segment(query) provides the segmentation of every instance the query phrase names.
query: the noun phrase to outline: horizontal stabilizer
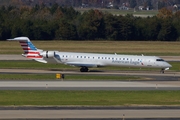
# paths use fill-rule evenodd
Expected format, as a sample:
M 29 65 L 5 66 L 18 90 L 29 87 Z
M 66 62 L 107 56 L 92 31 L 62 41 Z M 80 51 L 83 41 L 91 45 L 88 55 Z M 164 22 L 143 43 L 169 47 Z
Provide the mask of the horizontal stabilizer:
M 6 39 L 8 40 L 21 41 L 30 41 L 28 37 L 18 37 L 11 39 Z

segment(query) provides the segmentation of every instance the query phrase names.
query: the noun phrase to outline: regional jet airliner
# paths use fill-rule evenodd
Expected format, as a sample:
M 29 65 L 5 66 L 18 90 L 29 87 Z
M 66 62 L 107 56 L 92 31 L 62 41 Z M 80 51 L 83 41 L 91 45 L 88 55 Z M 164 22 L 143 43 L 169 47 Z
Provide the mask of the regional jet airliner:
M 49 51 L 44 51 L 36 48 L 32 43 L 28 37 L 17 37 L 13 39 L 7 39 L 10 40 L 15 41 L 19 41 L 20 45 L 24 51 L 25 52 L 21 55 L 27 58 L 32 59 L 39 62 L 46 63 L 51 62 L 62 63 L 68 65 L 79 67 L 81 72 L 88 72 L 88 68 L 94 67 L 113 66 L 119 66 L 134 67 L 138 67 L 142 68 L 143 67 L 156 68 L 160 68 L 162 73 L 164 73 L 164 71 L 170 69 L 168 68 L 172 67 L 171 65 L 162 59 L 158 57 L 154 56 L 132 55 L 127 55 L 107 54 L 103 54 L 85 53 L 69 52 Z

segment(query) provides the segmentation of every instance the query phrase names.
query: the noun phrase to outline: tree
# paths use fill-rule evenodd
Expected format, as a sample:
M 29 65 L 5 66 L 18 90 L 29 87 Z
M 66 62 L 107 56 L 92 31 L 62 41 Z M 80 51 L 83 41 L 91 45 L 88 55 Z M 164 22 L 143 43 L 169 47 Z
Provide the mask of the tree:
M 145 26 L 146 30 L 146 34 L 144 35 L 145 39 L 150 40 L 157 40 L 158 39 L 158 35 L 161 28 L 161 26 L 159 20 L 155 17 L 151 17 L 153 18 L 147 18 L 146 21 L 147 19 Z
M 67 21 L 63 20 L 61 21 L 60 21 L 59 25 L 59 29 L 57 29 L 55 35 L 56 33 L 56 39 L 70 40 L 74 40 L 78 39 L 77 32 L 76 31 L 76 27 L 73 25 L 68 23 Z
M 161 9 L 160 9 L 157 15 L 158 18 L 162 18 L 163 19 L 168 18 L 172 18 L 173 14 L 173 12 L 172 11 L 167 9 L 168 8 L 163 8 Z
M 123 16 L 117 17 L 120 19 L 118 21 L 120 25 L 118 26 L 120 26 L 119 30 L 119 34 L 120 34 L 118 39 L 121 40 L 129 40 L 133 38 L 133 25 L 132 24 L 133 22 L 131 18 L 128 18 L 131 16 L 126 15 L 128 16 Z
M 31 38 L 32 36 L 32 32 L 31 28 L 33 25 L 32 21 L 28 20 L 22 20 L 20 24 L 20 29 L 23 36 L 27 36 Z
M 159 33 L 158 38 L 159 40 L 168 41 L 175 41 L 176 40 L 178 36 L 177 35 L 177 31 L 168 19 L 163 21 L 162 20 L 161 29 Z
M 3 28 L 0 24 L 0 39 L 2 39 L 3 33 Z
M 148 0 L 146 1 L 147 5 L 147 7 L 148 5 L 151 10 L 153 7 L 151 1 L 152 0 Z
M 175 28 L 176 28 L 178 36 L 179 36 L 178 39 L 179 41 L 180 39 L 180 11 L 178 11 L 174 14 L 172 23 Z
M 158 9 L 161 9 L 166 7 L 165 2 L 161 1 L 158 1 L 157 6 L 158 4 Z
M 141 40 L 157 40 L 158 35 L 161 28 L 161 26 L 159 20 L 158 21 L 157 17 L 149 17 L 147 18 L 140 18 L 137 20 L 136 21 L 136 26 L 137 30 L 138 30 L 136 34 L 137 36 L 137 41 L 138 39 Z
M 17 23 L 21 20 L 17 20 L 13 22 L 16 23 L 12 26 L 11 33 L 12 38 L 13 37 L 22 36 L 22 33 L 20 28 L 20 24 L 19 23 Z M 17 22 L 17 21 L 18 21 L 18 22 Z
M 111 14 L 106 13 L 104 17 L 105 25 L 105 33 L 106 39 L 111 39 L 109 40 L 118 39 L 118 27 L 119 29 L 118 25 L 118 21 L 117 17 L 116 17 Z
M 137 5 L 136 0 L 129 0 L 130 6 L 131 8 L 135 8 Z
M 98 10 L 91 10 L 87 12 L 84 12 L 82 16 L 79 19 L 78 36 L 79 34 L 80 39 L 91 39 L 89 40 L 99 39 L 103 37 L 104 35 L 104 31 L 103 33 L 104 28 L 103 13 Z
M 58 8 L 59 6 L 56 2 L 55 5 L 54 3 L 50 9 L 51 14 L 54 14 Z
M 32 39 L 41 40 L 51 40 L 55 38 L 55 30 L 58 28 L 53 26 L 57 26 L 54 22 L 43 20 L 34 20 L 33 22 L 33 26 L 31 27 L 32 33 Z

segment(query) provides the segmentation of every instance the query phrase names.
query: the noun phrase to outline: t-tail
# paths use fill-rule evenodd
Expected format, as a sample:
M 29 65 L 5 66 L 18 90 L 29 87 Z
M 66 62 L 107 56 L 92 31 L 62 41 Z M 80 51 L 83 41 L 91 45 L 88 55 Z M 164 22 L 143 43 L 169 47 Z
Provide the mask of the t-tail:
M 22 55 L 23 56 L 27 58 L 32 59 L 39 62 L 46 63 L 48 62 L 42 58 L 44 57 L 40 55 L 43 51 L 44 50 L 37 49 L 32 43 L 29 39 L 28 37 L 17 37 L 12 39 L 8 39 L 6 40 L 19 41 L 20 44 L 24 52 Z

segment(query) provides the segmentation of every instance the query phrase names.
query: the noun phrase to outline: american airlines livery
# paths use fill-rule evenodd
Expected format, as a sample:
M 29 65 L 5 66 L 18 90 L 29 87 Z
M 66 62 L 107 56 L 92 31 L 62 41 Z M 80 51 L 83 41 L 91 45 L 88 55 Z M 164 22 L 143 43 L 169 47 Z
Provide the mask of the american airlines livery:
M 68 65 L 79 67 L 81 72 L 88 72 L 88 68 L 94 67 L 111 66 L 121 66 L 134 67 L 138 67 L 142 68 L 143 67 L 156 68 L 160 68 L 162 73 L 164 73 L 164 71 L 170 69 L 168 68 L 172 67 L 171 65 L 162 59 L 158 57 L 152 56 L 146 56 L 140 55 L 142 56 L 132 55 L 126 55 L 108 54 L 104 54 L 84 53 L 69 52 L 49 51 L 44 51 L 36 48 L 32 43 L 28 37 L 17 37 L 13 39 L 7 39 L 10 40 L 15 41 L 19 41 L 20 44 L 24 51 L 24 54 L 21 55 L 24 56 L 24 57 L 32 59 L 39 62 L 46 63 L 50 62 L 61 63 Z

